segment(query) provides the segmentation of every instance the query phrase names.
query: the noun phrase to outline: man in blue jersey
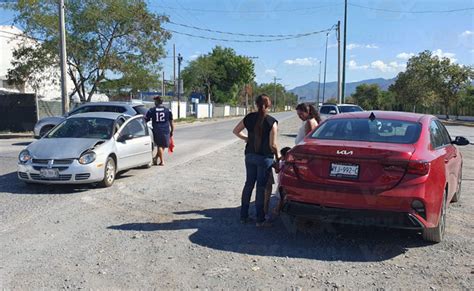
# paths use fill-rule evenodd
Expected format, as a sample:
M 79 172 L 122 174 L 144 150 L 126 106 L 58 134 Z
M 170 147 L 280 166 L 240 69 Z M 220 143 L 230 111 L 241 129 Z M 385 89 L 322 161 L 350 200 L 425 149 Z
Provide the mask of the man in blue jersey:
M 160 96 L 154 97 L 155 103 L 155 107 L 150 109 L 147 113 L 145 117 L 146 121 L 152 121 L 153 134 L 155 143 L 158 148 L 157 155 L 153 160 L 153 162 L 156 166 L 158 163 L 158 157 L 160 160 L 159 166 L 164 166 L 164 159 L 163 157 L 164 149 L 169 147 L 170 139 L 173 135 L 174 128 L 172 112 L 167 108 L 163 106 L 163 102 Z

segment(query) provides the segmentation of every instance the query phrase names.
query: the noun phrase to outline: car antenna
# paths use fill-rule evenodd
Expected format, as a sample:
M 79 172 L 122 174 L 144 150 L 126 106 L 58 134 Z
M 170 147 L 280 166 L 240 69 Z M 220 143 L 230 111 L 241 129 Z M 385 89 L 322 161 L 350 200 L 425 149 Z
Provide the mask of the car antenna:
M 374 113 L 372 111 L 369 117 L 370 120 L 373 121 L 377 118 L 376 117 Z

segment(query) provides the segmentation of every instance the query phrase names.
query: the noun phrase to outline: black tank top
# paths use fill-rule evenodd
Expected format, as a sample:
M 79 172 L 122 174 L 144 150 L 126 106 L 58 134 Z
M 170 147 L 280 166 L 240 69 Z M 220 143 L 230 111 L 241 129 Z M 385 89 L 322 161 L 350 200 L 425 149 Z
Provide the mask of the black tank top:
M 257 122 L 259 116 L 259 112 L 253 112 L 246 115 L 243 121 L 246 128 L 248 132 L 248 141 L 245 150 L 245 154 L 253 153 L 265 156 L 272 157 L 273 153 L 270 146 L 270 133 L 274 123 L 279 123 L 276 119 L 269 115 L 266 115 L 262 125 L 262 134 L 260 147 L 256 150 L 255 148 L 256 138 L 254 129 Z

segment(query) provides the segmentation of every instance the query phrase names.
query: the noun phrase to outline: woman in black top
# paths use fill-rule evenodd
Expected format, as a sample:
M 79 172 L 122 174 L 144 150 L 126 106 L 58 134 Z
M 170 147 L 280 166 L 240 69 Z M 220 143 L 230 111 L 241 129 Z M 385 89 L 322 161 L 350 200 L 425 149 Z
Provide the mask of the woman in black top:
M 256 202 L 257 226 L 263 226 L 265 221 L 264 206 L 264 193 L 273 161 L 273 157 L 279 160 L 279 153 L 277 143 L 277 138 L 278 120 L 267 114 L 271 104 L 270 98 L 267 95 L 263 94 L 257 97 L 256 102 L 258 112 L 249 113 L 237 125 L 233 131 L 235 135 L 246 142 L 245 154 L 246 180 L 242 193 L 241 208 L 241 222 L 244 223 L 248 221 L 248 212 L 251 196 L 255 183 L 257 184 L 256 197 Z M 241 132 L 245 129 L 247 129 L 248 136 Z

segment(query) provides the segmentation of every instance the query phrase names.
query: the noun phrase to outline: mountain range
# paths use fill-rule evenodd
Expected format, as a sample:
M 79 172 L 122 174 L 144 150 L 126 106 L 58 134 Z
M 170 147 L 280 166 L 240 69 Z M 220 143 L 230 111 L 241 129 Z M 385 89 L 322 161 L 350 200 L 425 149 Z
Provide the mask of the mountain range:
M 292 89 L 288 91 L 297 95 L 298 95 L 299 102 L 315 101 L 317 97 L 318 82 L 311 82 L 304 85 L 296 87 Z M 363 83 L 370 84 L 377 84 L 383 90 L 387 90 L 389 86 L 395 82 L 396 78 L 388 79 L 378 78 L 376 79 L 371 79 L 355 82 L 350 83 L 346 83 L 345 92 L 345 96 L 349 96 L 356 91 L 356 87 Z M 325 88 L 324 99 L 327 100 L 337 96 L 337 82 L 327 82 Z M 323 102 L 323 83 L 321 83 L 320 88 L 320 101 Z

